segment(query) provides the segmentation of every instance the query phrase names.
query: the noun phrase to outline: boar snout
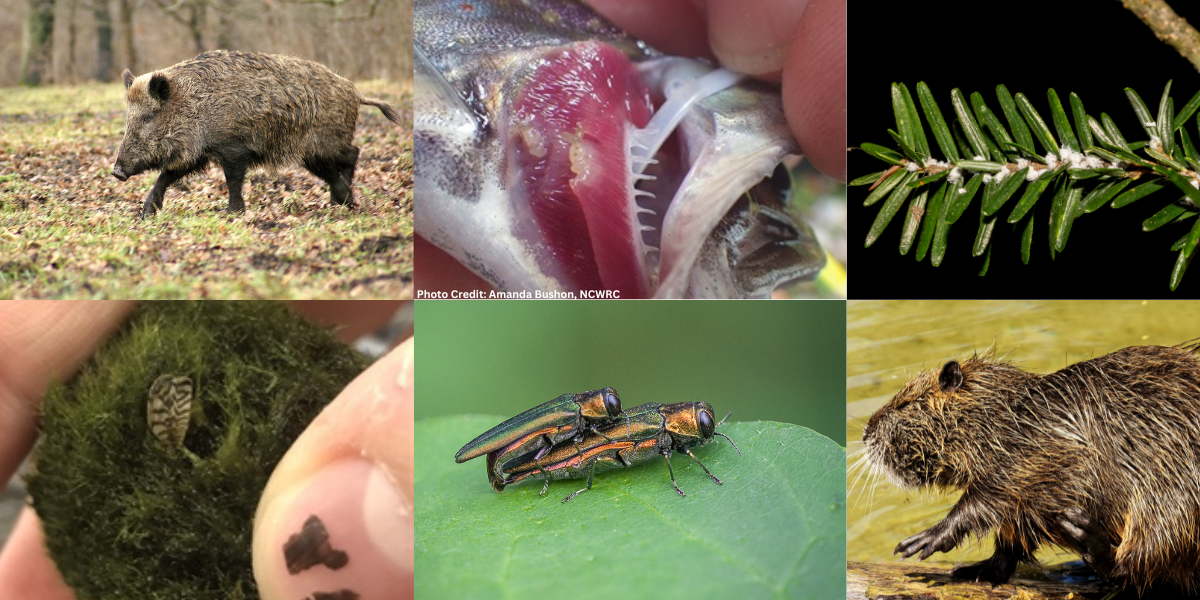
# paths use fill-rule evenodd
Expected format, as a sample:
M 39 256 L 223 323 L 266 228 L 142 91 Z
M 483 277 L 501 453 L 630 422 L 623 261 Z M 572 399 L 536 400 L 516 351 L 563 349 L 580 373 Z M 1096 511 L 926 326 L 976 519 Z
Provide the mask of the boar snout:
M 112 172 L 113 176 L 120 181 L 126 181 L 129 177 L 119 166 L 115 166 Z

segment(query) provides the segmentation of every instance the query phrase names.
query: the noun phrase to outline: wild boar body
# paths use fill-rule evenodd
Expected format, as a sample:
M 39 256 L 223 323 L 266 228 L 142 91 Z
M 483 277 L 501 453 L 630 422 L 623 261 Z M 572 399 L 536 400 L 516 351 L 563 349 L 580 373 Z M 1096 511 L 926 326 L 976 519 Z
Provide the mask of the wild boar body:
M 229 212 L 244 210 L 241 190 L 246 170 L 259 165 L 271 169 L 299 164 L 329 183 L 332 203 L 351 203 L 351 184 L 359 150 L 352 142 L 360 104 L 377 105 L 390 120 L 400 123 L 396 111 L 384 102 L 363 98 L 349 81 L 320 64 L 296 58 L 266 54 L 212 50 L 172 67 L 135 77 L 127 69 L 123 75 L 126 91 L 126 130 L 112 174 L 121 181 L 149 169 L 162 171 L 143 205 L 142 216 L 153 215 L 162 205 L 165 189 L 184 176 L 205 169 L 211 161 L 222 165 L 229 189 Z

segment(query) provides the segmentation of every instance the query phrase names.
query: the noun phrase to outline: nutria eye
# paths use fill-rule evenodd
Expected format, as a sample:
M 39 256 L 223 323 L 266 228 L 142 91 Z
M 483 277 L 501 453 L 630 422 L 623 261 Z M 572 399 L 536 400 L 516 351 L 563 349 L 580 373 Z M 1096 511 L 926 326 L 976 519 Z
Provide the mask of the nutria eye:
M 702 438 L 707 439 L 712 437 L 715 428 L 712 416 L 707 411 L 701 410 L 698 417 Z
M 957 390 L 963 384 L 964 378 L 961 368 L 958 362 L 952 360 L 944 366 L 939 376 L 939 386 L 942 392 L 951 393 Z
M 614 389 L 610 388 L 607 388 L 603 393 L 603 400 L 606 411 L 611 417 L 616 417 L 621 411 L 621 404 L 618 396 Z

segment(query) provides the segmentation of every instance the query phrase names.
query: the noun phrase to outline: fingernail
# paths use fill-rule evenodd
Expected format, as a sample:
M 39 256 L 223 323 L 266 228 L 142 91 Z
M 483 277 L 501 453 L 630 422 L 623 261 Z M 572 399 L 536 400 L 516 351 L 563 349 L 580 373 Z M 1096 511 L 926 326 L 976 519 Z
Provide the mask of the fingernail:
M 775 73 L 782 69 L 791 39 L 808 0 L 762 0 L 758 2 L 708 2 L 708 18 L 710 42 L 714 53 L 725 67 L 751 75 L 761 75 Z
M 304 600 L 368 600 L 412 597 L 411 575 L 403 565 L 412 565 L 413 513 L 411 500 L 403 498 L 384 470 L 371 461 L 361 458 L 349 458 L 336 461 L 324 467 L 290 491 L 282 493 L 264 514 L 259 530 L 267 533 L 265 564 L 255 566 L 261 585 L 271 590 L 270 598 Z

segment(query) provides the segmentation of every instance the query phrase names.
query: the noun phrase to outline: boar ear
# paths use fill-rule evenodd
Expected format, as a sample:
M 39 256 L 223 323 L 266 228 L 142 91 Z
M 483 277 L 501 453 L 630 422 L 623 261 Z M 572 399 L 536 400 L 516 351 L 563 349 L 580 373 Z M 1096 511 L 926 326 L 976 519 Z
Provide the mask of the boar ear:
M 128 90 L 133 82 L 134 77 L 129 69 L 125 69 L 122 75 L 123 82 L 126 89 Z
M 170 87 L 167 78 L 163 75 L 159 73 L 152 74 L 149 84 L 149 91 L 152 97 L 164 103 L 169 97 Z

